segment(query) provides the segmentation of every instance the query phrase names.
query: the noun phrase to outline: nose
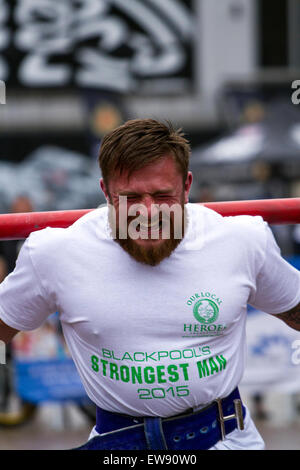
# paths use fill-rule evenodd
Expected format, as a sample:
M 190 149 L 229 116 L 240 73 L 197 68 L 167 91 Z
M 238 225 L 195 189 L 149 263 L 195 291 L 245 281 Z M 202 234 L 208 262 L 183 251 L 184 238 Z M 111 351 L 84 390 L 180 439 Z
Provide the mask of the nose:
M 141 216 L 147 220 L 149 220 L 155 218 L 158 214 L 158 209 L 152 196 L 151 195 L 148 195 L 144 196 L 141 202 L 140 211 Z

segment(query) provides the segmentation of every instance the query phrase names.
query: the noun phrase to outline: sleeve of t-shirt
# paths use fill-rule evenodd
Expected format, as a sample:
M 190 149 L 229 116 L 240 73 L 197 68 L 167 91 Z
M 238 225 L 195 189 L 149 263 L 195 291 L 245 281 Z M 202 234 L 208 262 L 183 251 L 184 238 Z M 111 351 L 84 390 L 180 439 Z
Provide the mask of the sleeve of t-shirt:
M 264 257 L 260 268 L 256 276 L 255 283 L 255 287 L 250 296 L 248 303 L 255 308 L 271 314 L 277 314 L 282 313 L 296 306 L 300 301 L 300 272 L 289 263 L 281 256 L 281 252 L 276 242 L 272 232 L 268 224 L 264 222 L 264 227 L 266 234 L 266 239 Z
M 26 331 L 35 329 L 42 325 L 48 316 L 56 311 L 55 303 L 42 285 L 32 260 L 30 253 L 30 244 L 28 238 L 23 245 L 19 254 L 14 271 L 6 277 L 4 281 L 0 284 L 0 319 L 9 326 L 18 330 L 22 330 Z

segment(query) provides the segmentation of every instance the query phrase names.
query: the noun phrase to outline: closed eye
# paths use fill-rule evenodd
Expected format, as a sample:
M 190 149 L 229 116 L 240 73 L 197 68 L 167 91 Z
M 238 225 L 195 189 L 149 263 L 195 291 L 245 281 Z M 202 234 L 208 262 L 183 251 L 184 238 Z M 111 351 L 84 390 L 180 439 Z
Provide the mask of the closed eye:
M 169 194 L 159 194 L 154 196 L 156 197 L 154 198 L 159 199 L 170 199 L 168 198 L 173 197 Z

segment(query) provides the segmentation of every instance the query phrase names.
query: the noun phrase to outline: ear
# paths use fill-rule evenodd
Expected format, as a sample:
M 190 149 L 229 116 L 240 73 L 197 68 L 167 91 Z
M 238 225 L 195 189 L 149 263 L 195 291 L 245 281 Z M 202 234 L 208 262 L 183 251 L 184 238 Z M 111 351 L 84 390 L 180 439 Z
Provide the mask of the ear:
M 105 196 L 106 200 L 109 200 L 109 194 L 104 182 L 103 178 L 101 178 L 100 181 L 100 187 L 103 192 Z
M 192 171 L 191 173 L 189 170 L 184 186 L 184 190 L 185 204 L 189 202 L 189 194 L 191 187 L 193 179 Z

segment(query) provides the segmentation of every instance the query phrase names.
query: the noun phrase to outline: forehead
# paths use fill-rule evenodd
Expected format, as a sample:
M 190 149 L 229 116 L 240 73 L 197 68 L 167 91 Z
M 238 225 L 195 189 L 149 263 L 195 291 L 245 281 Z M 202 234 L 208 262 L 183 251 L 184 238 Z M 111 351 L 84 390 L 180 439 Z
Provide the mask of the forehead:
M 110 178 L 109 184 L 111 191 L 116 192 L 122 191 L 143 192 L 151 192 L 160 189 L 176 189 L 178 185 L 182 185 L 182 176 L 176 164 L 174 157 L 171 155 L 166 155 L 144 167 L 135 171 L 129 176 L 128 172 L 124 171 L 122 174 L 116 173 Z

